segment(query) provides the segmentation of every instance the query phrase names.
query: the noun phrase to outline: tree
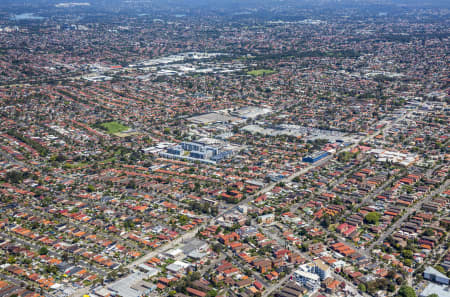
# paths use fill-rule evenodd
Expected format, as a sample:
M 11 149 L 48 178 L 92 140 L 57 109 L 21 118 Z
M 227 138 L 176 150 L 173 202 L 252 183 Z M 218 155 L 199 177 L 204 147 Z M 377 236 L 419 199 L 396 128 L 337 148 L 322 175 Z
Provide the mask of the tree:
M 190 277 L 188 277 L 190 282 L 192 282 L 200 279 L 201 278 L 201 274 L 197 271 L 193 272 L 188 276 Z
M 366 292 L 366 286 L 362 283 L 361 282 L 358 286 L 358 289 L 362 292 Z
M 183 225 L 187 224 L 187 223 L 189 220 L 189 218 L 185 215 L 180 215 L 178 219 L 179 224 Z
M 444 274 L 447 272 L 445 270 L 442 266 L 438 265 L 434 267 L 436 270 Z
M 48 273 L 55 274 L 58 272 L 58 268 L 56 266 L 52 265 L 49 265 L 45 267 L 45 271 Z
M 388 291 L 390 292 L 394 292 L 395 290 L 395 284 L 391 283 L 388 285 Z
M 124 226 L 126 229 L 130 229 L 134 228 L 135 224 L 134 223 L 131 219 L 128 219 L 124 221 Z
M 428 236 L 433 236 L 435 234 L 433 230 L 429 228 L 428 228 L 424 231 L 423 235 Z
M 416 296 L 415 292 L 413 288 L 408 286 L 402 286 L 399 290 L 397 296 L 402 297 L 416 297 Z
M 66 252 L 65 251 L 62 255 L 61 259 L 64 261 L 67 261 L 69 258 L 69 254 Z
M 8 181 L 14 184 L 23 182 L 24 176 L 21 172 L 17 171 L 10 171 L 8 172 L 7 172 L 5 177 L 7 181 Z
M 222 249 L 222 248 L 220 244 L 214 244 L 212 248 L 215 253 L 219 253 Z
M 47 255 L 48 253 L 48 249 L 45 247 L 41 247 L 39 250 L 39 254 L 42 255 Z
M 95 187 L 92 185 L 88 185 L 86 189 L 88 192 L 94 192 L 95 191 Z
M 411 267 L 412 267 L 413 262 L 412 261 L 411 259 L 405 259 L 404 262 L 405 265 Z
M 330 218 L 327 214 L 322 220 L 320 224 L 321 224 L 322 227 L 327 229 L 330 226 L 331 222 Z
M 364 219 L 366 223 L 371 224 L 377 224 L 381 216 L 381 214 L 377 212 L 370 212 L 370 213 L 366 215 Z
M 9 265 L 10 264 L 14 264 L 16 262 L 16 258 L 13 256 L 9 256 L 7 261 Z
M 407 259 L 412 259 L 413 257 L 413 252 L 411 250 L 405 249 L 402 252 L 402 256 Z
M 305 243 L 301 245 L 301 248 L 302 252 L 307 252 L 309 249 L 309 245 L 306 243 Z

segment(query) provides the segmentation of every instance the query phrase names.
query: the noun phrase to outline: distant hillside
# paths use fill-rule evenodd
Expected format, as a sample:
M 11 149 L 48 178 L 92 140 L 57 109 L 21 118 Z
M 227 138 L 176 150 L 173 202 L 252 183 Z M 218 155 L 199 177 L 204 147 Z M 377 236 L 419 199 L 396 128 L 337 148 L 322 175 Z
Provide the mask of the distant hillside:
M 361 8 L 373 6 L 381 7 L 386 6 L 386 8 L 393 7 L 408 7 L 415 8 L 419 7 L 430 8 L 450 8 L 450 1 L 436 0 L 19 0 L 1 0 L 0 5 L 5 10 L 22 8 L 37 9 L 42 9 L 55 7 L 55 4 L 71 2 L 89 2 L 92 6 L 85 7 L 69 8 L 72 9 L 114 11 L 131 11 L 140 9 L 169 10 L 200 10 L 211 11 L 236 12 L 245 9 L 253 10 L 257 9 L 276 10 L 291 10 L 297 8 L 313 8 L 317 9 L 326 8 Z

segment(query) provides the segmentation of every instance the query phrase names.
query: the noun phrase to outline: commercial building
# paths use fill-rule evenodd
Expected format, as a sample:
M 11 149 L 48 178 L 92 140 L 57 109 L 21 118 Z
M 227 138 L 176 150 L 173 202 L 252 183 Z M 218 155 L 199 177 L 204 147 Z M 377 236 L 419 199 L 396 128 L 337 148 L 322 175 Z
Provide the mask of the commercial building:
M 319 259 L 313 261 L 314 264 L 311 272 L 315 273 L 319 275 L 321 280 L 323 280 L 329 277 L 330 277 L 331 273 L 330 267 L 321 260 Z
M 310 163 L 314 163 L 324 158 L 330 154 L 327 152 L 320 151 L 308 156 L 305 157 L 301 160 L 304 162 Z
M 450 297 L 450 287 L 441 285 L 434 284 L 430 284 L 420 293 L 419 297 L 427 297 L 433 294 L 435 294 L 440 297 Z
M 424 278 L 431 281 L 441 284 L 447 285 L 450 284 L 450 279 L 442 273 L 430 266 L 429 266 L 425 269 L 424 274 Z
M 320 288 L 320 276 L 316 274 L 299 269 L 294 272 L 294 276 L 293 276 L 296 282 L 304 286 L 310 290 L 314 291 Z
M 160 152 L 160 156 L 171 159 L 180 159 L 190 161 L 196 161 L 204 163 L 214 164 L 219 161 L 234 154 L 232 150 L 227 150 L 217 146 L 206 145 L 202 143 L 192 142 L 183 142 L 170 148 L 169 148 L 164 152 Z

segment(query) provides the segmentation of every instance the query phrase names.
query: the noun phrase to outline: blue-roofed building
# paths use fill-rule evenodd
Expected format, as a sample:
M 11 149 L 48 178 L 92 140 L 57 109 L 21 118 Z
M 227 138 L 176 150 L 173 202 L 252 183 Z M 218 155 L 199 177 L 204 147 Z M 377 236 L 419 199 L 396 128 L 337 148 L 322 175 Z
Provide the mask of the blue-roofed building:
M 330 154 L 327 152 L 320 151 L 308 156 L 305 157 L 301 160 L 304 162 L 310 163 L 314 163 L 324 158 Z

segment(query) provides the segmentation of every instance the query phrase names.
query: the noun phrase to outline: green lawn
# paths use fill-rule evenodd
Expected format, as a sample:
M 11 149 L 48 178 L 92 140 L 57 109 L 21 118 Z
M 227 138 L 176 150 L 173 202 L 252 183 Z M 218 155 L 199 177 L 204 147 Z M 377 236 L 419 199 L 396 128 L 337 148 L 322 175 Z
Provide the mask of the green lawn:
M 65 163 L 63 166 L 64 169 L 76 169 L 89 165 L 88 163 L 83 163 L 80 162 L 76 163 Z
M 269 69 L 258 69 L 256 70 L 248 71 L 247 73 L 248 75 L 257 76 L 267 75 L 275 73 L 276 71 Z
M 119 123 L 115 121 L 110 121 L 112 122 L 108 122 L 100 124 L 101 127 L 105 129 L 108 133 L 112 134 L 119 133 L 125 131 L 129 129 L 130 128 L 126 126 Z
M 116 157 L 113 157 L 109 158 L 98 163 L 101 164 L 105 164 L 110 163 L 116 160 Z

